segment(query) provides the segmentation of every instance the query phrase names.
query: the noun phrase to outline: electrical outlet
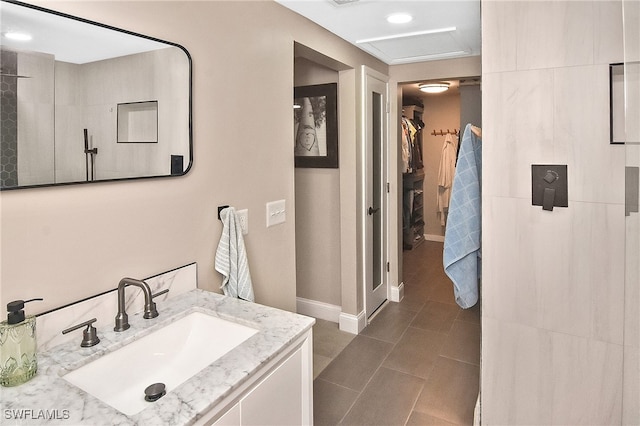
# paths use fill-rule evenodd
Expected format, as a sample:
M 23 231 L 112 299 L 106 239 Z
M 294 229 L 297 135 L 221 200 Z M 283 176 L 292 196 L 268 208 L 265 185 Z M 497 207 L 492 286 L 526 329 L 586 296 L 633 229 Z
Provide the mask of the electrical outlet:
M 236 212 L 236 216 L 238 221 L 239 221 L 242 231 L 242 235 L 247 235 L 249 231 L 248 214 L 248 209 L 244 209 Z

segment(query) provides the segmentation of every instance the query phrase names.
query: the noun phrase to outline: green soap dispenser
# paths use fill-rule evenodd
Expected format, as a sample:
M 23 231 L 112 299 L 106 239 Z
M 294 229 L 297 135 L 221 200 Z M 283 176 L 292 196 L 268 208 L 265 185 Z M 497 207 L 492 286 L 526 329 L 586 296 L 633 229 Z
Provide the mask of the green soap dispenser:
M 7 304 L 7 320 L 0 323 L 0 385 L 7 387 L 20 385 L 35 376 L 37 371 L 36 346 L 36 316 L 30 315 L 25 317 L 23 309 L 25 303 L 43 299 L 37 298 L 25 301 L 17 300 Z

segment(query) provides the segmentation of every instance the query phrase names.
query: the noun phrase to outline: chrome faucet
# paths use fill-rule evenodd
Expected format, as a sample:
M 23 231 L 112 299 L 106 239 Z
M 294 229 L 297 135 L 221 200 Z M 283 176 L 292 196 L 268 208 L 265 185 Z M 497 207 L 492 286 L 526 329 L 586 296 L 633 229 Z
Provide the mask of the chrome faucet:
M 130 285 L 140 287 L 144 294 L 145 300 L 145 304 L 143 318 L 148 319 L 157 317 L 158 313 L 149 285 L 144 281 L 131 278 L 124 278 L 119 282 L 118 289 L 118 312 L 115 318 L 115 324 L 114 331 L 119 332 L 127 330 L 130 326 L 128 322 L 128 316 L 125 311 L 125 287 L 130 286 Z

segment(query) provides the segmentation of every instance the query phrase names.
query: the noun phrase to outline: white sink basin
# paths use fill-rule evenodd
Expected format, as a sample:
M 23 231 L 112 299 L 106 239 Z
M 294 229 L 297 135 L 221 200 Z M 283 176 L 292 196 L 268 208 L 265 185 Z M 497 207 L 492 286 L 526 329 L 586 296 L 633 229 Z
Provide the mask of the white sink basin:
M 164 383 L 168 393 L 216 360 L 258 332 L 256 329 L 198 312 L 194 312 L 162 328 L 63 376 L 64 379 L 127 415 L 136 414 L 152 404 L 144 399 L 146 387 L 154 383 Z

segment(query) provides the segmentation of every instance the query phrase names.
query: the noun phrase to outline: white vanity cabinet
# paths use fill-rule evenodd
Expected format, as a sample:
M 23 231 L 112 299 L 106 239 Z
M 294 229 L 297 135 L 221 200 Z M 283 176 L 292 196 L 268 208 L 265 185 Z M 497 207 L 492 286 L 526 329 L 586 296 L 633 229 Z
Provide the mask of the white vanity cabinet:
M 122 342 L 124 334 L 115 332 L 110 325 L 99 330 L 102 343 L 92 348 L 77 348 L 79 342 L 65 342 L 39 354 L 39 372 L 33 379 L 20 386 L 3 388 L 1 406 L 6 411 L 19 412 L 37 407 L 40 411 L 57 413 L 60 407 L 64 407 L 66 418 L 74 425 L 109 426 L 114 425 L 154 425 L 181 426 L 204 425 L 311 425 L 313 421 L 313 384 L 312 329 L 315 319 L 306 316 L 236 299 L 199 289 L 195 289 L 177 296 L 160 305 L 161 313 L 157 318 L 147 320 L 138 314 L 128 317 L 131 324 L 127 342 Z M 256 332 L 189 378 L 182 384 L 169 390 L 166 395 L 138 412 L 128 415 L 67 380 L 63 376 L 120 351 L 132 348 L 143 339 L 160 332 L 195 313 L 208 315 L 254 328 Z M 220 334 L 210 338 L 219 344 L 215 348 L 223 347 L 231 337 Z M 38 419 L 38 425 L 59 425 L 59 418 Z M 124 387 L 137 385 L 128 379 L 122 378 L 118 385 Z M 112 370 L 99 370 L 95 375 L 99 379 L 102 371 Z
M 293 343 L 277 357 L 259 370 L 248 382 L 225 399 L 222 403 L 201 418 L 196 424 L 203 425 L 229 426 L 246 425 L 264 426 L 271 425 L 277 426 L 286 425 L 311 425 L 313 421 L 313 397 L 312 388 L 313 380 L 312 345 L 311 330 Z

